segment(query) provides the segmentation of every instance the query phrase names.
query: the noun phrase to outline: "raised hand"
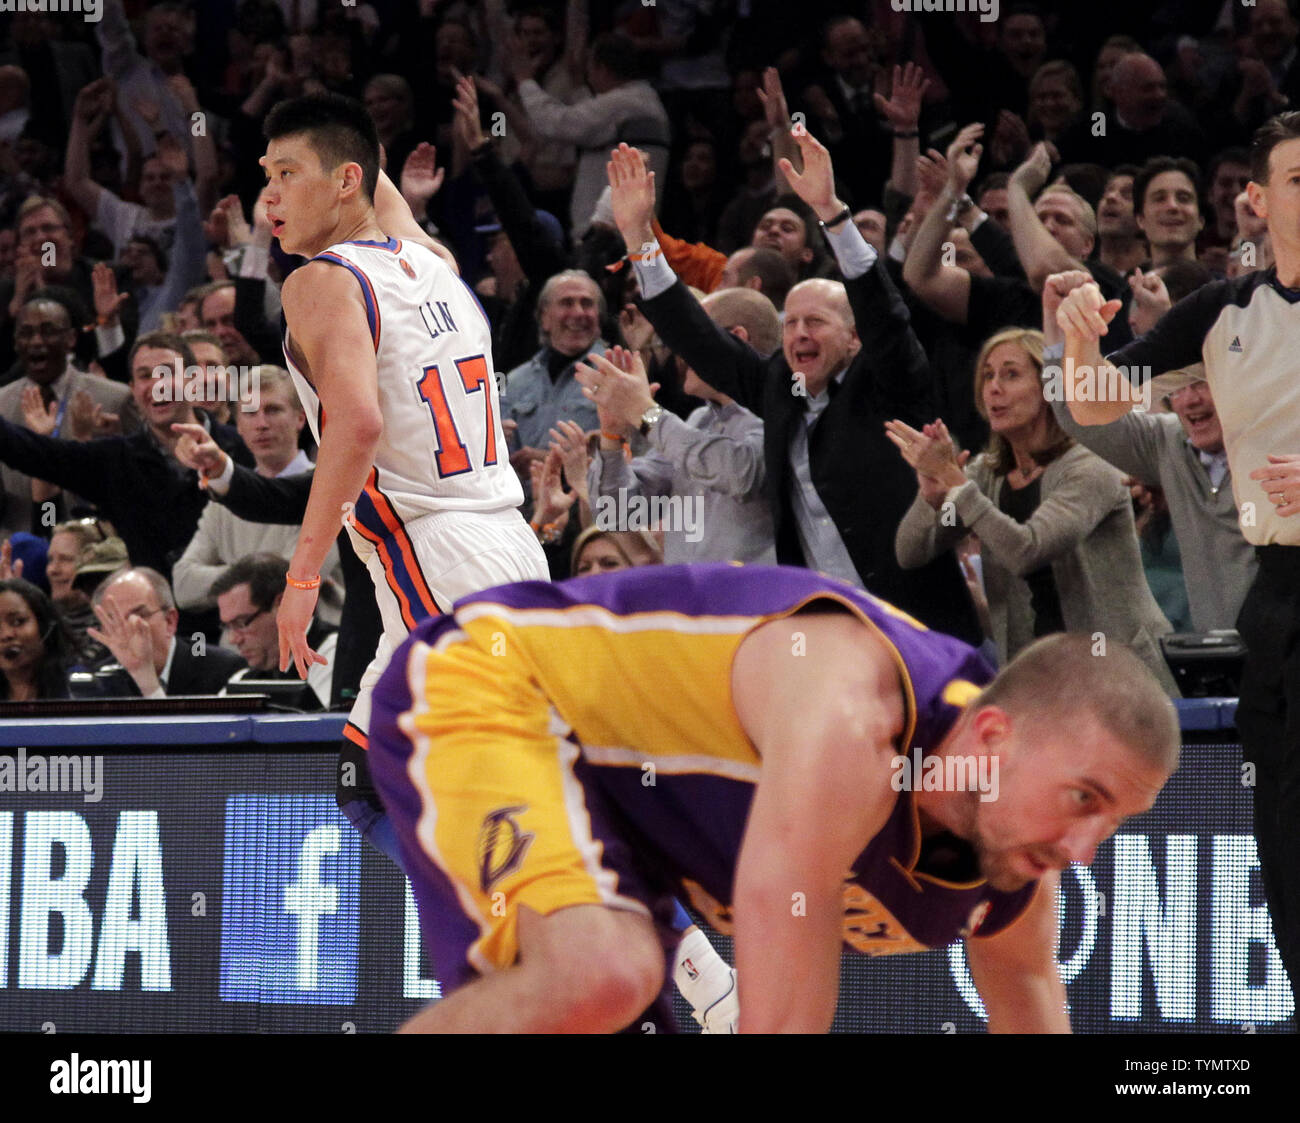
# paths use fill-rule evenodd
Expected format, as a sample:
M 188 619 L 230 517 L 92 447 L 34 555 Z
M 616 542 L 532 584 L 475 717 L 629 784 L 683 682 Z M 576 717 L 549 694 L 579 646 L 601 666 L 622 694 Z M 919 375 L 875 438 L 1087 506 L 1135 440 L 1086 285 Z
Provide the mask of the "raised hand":
M 21 397 L 21 404 L 24 424 L 32 432 L 42 436 L 52 436 L 56 427 L 59 405 L 58 399 L 51 401 L 47 407 L 44 403 L 40 388 L 33 384 L 24 388 Z
M 437 167 L 435 146 L 422 141 L 409 155 L 401 171 L 399 186 L 402 195 L 417 216 L 422 214 L 428 202 L 443 185 L 446 169 Z
M 1034 197 L 1047 182 L 1053 164 L 1057 156 L 1055 148 L 1049 142 L 1041 141 L 1034 145 L 1026 158 L 1011 174 L 1011 182 L 1021 187 L 1030 198 Z
M 903 67 L 895 66 L 893 70 L 891 96 L 887 99 L 879 93 L 873 95 L 876 108 L 886 119 L 895 132 L 908 132 L 915 131 L 919 122 L 923 98 L 930 84 L 920 67 L 908 61 Z
M 622 142 L 612 153 L 606 169 L 611 189 L 611 205 L 615 222 L 630 252 L 642 252 L 643 247 L 654 239 L 652 225 L 655 197 L 655 174 L 648 170 L 640 152 Z
M 983 149 L 981 144 L 977 143 L 984 133 L 984 127 L 982 123 L 975 122 L 967 125 L 960 130 L 946 152 L 949 176 L 949 183 L 955 194 L 965 193 L 977 170 Z
M 478 89 L 475 78 L 462 75 L 456 71 L 456 92 L 452 102 L 455 112 L 453 123 L 454 136 L 468 152 L 483 146 L 487 139 L 481 128 Z
M 844 204 L 836 197 L 832 162 L 828 150 L 805 129 L 801 129 L 793 136 L 799 147 L 803 165 L 802 173 L 796 172 L 790 160 L 784 157 L 779 160 L 779 167 L 794 192 L 814 210 L 820 220 L 828 221 L 844 209 Z
M 991 144 L 994 160 L 1002 166 L 1021 161 L 1030 146 L 1030 138 L 1026 124 L 1020 116 L 1004 108 L 999 114 Z
M 1058 324 L 1057 313 L 1061 303 L 1068 294 L 1075 289 L 1093 281 L 1091 274 L 1084 270 L 1070 270 L 1051 275 L 1045 280 L 1041 296 L 1043 319 L 1043 329 L 1045 344 L 1056 344 L 1061 342 L 1061 329 Z
M 1128 282 L 1134 297 L 1130 314 L 1130 325 L 1135 335 L 1143 335 L 1150 331 L 1160 319 L 1172 306 L 1172 300 L 1163 280 L 1159 274 L 1154 272 L 1143 273 L 1141 269 L 1136 269 Z
M 129 294 L 118 292 L 116 276 L 111 268 L 106 263 L 98 262 L 92 268 L 93 299 L 95 311 L 105 324 L 116 322 L 122 305 L 129 299 Z
M 918 155 L 915 164 L 918 182 L 918 192 L 914 202 L 922 212 L 922 219 L 943 191 L 948 181 L 948 162 L 946 156 L 931 148 L 926 154 Z
M 1058 325 L 1067 337 L 1067 344 L 1072 339 L 1085 343 L 1095 343 L 1108 332 L 1108 325 L 1122 306 L 1122 302 L 1117 299 L 1105 301 L 1096 282 L 1090 282 L 1074 288 L 1061 302 L 1056 313 Z
M 109 78 L 101 78 L 84 87 L 76 96 L 73 109 L 74 115 L 84 123 L 92 135 L 96 132 L 111 111 L 114 96 Z
M 9 580 L 21 577 L 24 564 L 21 558 L 13 561 L 11 541 L 7 537 L 0 545 L 0 580 Z
M 225 207 L 230 246 L 236 246 L 246 244 L 252 241 L 252 231 L 242 210 L 242 204 L 238 196 L 229 195 L 217 205 Z
M 779 72 L 775 67 L 767 67 L 762 74 L 762 84 L 756 91 L 763 107 L 766 121 L 769 127 L 769 131 L 786 130 L 791 127 L 790 115 Z

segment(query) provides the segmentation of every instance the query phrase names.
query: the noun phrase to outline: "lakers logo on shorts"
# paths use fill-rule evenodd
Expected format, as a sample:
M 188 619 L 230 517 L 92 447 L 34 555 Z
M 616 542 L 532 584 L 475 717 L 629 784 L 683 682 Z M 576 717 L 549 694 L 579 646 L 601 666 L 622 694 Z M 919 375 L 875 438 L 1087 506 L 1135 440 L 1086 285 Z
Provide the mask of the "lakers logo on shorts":
M 534 833 L 521 830 L 514 817 L 528 810 L 528 805 L 515 805 L 494 810 L 485 817 L 479 834 L 478 851 L 481 891 L 486 893 L 503 878 L 519 868 L 535 837 Z

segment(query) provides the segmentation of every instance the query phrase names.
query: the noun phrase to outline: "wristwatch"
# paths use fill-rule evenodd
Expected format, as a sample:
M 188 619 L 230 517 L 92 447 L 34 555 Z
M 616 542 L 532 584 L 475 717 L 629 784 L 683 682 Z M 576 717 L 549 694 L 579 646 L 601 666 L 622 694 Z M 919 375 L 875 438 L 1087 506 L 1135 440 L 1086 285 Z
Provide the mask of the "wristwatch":
M 655 426 L 665 412 L 663 408 L 657 404 L 653 404 L 644 413 L 641 418 L 639 426 L 639 431 L 643 437 L 648 436 L 651 428 Z

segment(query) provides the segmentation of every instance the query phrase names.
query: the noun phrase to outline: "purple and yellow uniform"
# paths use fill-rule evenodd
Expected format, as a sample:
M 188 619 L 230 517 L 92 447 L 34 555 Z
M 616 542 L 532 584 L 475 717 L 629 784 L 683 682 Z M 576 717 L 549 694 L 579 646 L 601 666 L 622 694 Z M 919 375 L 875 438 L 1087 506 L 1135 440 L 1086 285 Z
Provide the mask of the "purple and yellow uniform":
M 896 660 L 906 716 L 898 751 L 933 750 L 993 673 L 976 651 L 855 588 L 800 568 L 705 566 L 640 568 L 553 584 L 531 582 L 493 588 L 459 601 L 451 616 L 423 623 L 397 652 L 376 689 L 370 758 L 374 779 L 397 829 L 436 969 L 446 990 L 515 961 L 518 905 L 545 915 L 567 906 L 595 903 L 659 918 L 671 894 L 685 895 L 717 929 L 727 932 L 735 871 L 761 759 L 737 719 L 731 696 L 732 659 L 745 636 L 764 622 L 822 608 L 851 612 L 885 642 Z M 965 851 L 970 880 L 950 881 L 927 871 L 917 810 L 910 792 L 901 792 L 888 821 L 862 851 L 844 885 L 844 942 L 866 955 L 907 952 L 945 945 L 978 929 L 982 937 L 1002 930 L 1025 911 L 1036 885 L 1002 894 L 980 879 L 966 845 L 945 835 L 949 850 Z M 799 654 L 799 621 L 791 620 L 792 652 Z

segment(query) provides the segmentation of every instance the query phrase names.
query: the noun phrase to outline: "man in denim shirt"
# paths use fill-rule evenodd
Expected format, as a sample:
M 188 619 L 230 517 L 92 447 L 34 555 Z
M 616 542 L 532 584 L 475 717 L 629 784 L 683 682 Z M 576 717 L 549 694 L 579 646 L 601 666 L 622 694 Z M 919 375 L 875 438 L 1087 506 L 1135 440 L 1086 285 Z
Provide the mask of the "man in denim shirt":
M 573 364 L 591 352 L 603 354 L 607 346 L 598 336 L 606 305 L 599 288 L 586 273 L 571 269 L 552 276 L 543 287 L 538 300 L 538 315 L 543 346 L 531 359 L 508 373 L 502 404 L 504 416 L 516 424 L 511 462 L 522 479 L 526 496 L 529 492 L 528 462 L 544 460 L 549 446 L 549 432 L 561 420 L 572 420 L 588 431 L 598 428 L 596 407 L 584 396 L 582 386 L 574 379 Z

